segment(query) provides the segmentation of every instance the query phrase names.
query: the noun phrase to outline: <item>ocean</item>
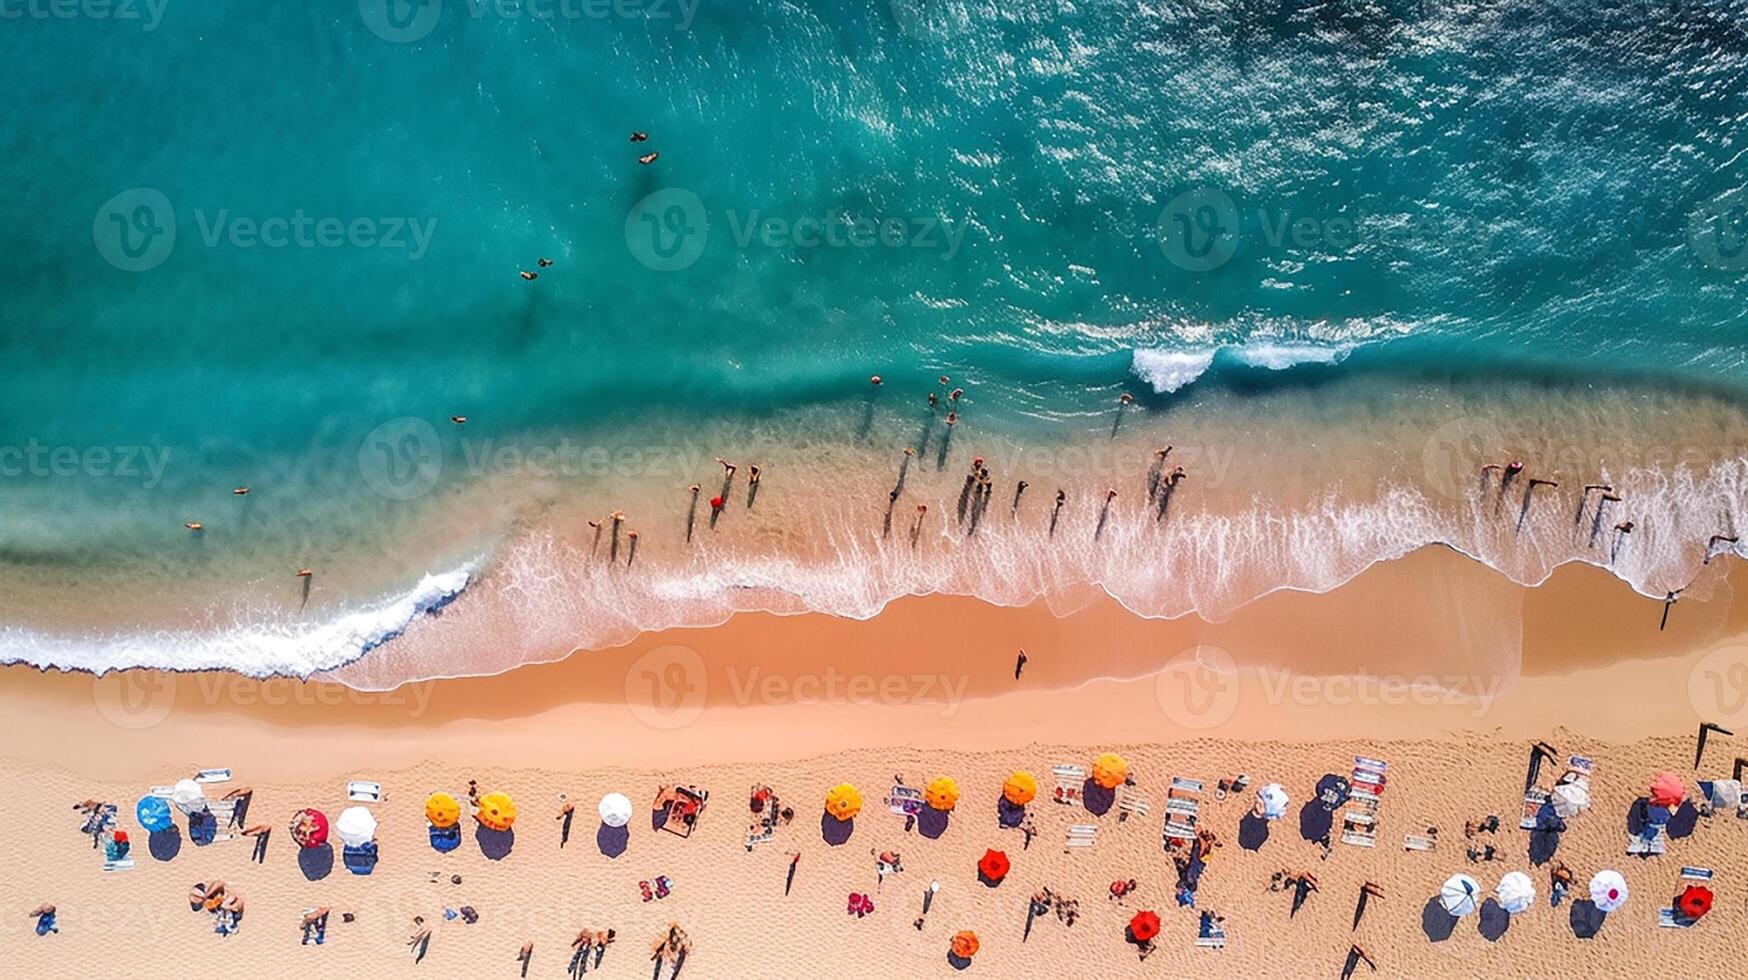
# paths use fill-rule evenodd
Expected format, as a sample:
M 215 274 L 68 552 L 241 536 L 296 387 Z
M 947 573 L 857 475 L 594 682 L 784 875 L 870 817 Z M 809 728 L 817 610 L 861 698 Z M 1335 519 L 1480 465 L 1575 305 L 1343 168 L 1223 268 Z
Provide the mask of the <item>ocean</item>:
M 1269 590 L 1334 588 L 1370 564 L 1448 545 L 1531 585 L 1568 560 L 1603 565 L 1651 597 L 1686 585 L 1733 542 L 1748 479 L 1748 344 L 1743 344 L 1748 198 L 1739 134 L 1748 108 L 1748 3 L 1084 3 L 369 0 L 296 4 L 0 1 L 0 52 L 13 80 L 0 128 L 0 660 L 97 670 L 142 666 L 306 675 L 336 669 L 361 686 L 504 669 L 752 608 L 870 616 L 898 595 L 939 591 L 1070 605 L 1103 591 L 1144 615 L 1224 615 Z M 974 533 L 956 513 L 964 474 L 982 454 L 995 485 Z M 1165 512 L 1149 489 L 1152 452 L 1169 444 L 1187 476 Z M 632 566 L 589 526 L 616 509 L 641 536 Z M 739 465 L 715 523 L 720 455 Z M 1478 466 L 1524 459 L 1512 481 Z M 756 503 L 746 503 L 750 464 L 765 473 Z M 1068 497 L 1054 535 L 1047 528 L 1057 488 Z

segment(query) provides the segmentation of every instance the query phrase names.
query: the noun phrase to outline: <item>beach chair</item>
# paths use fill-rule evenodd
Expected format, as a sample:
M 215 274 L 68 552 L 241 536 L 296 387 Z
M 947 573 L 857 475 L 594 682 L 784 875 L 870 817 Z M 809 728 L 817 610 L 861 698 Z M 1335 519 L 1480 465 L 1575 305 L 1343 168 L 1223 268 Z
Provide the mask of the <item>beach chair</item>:
M 1405 835 L 1404 840 L 1404 847 L 1405 851 L 1431 852 L 1436 850 L 1436 840 L 1428 836 Z
M 378 803 L 383 801 L 384 796 L 380 782 L 361 780 L 352 780 L 347 783 L 346 794 L 348 800 L 353 802 L 368 803 Z
M 147 792 L 148 796 L 160 798 L 168 800 L 172 798 L 173 794 L 173 787 L 160 785 L 150 787 Z
M 1058 804 L 1075 805 L 1080 804 L 1084 785 L 1088 777 L 1087 768 L 1077 765 L 1064 764 L 1051 767 L 1056 784 L 1052 797 Z
M 102 866 L 102 870 L 107 873 L 131 870 L 135 865 L 134 859 L 130 856 L 116 861 L 105 861 Z
M 1066 829 L 1065 852 L 1077 849 L 1089 849 L 1096 846 L 1097 825 L 1091 824 L 1075 824 Z
M 1685 866 L 1681 868 L 1680 876 L 1683 879 L 1710 883 L 1714 877 L 1713 869 L 1703 867 Z
M 1199 820 L 1200 797 L 1204 787 L 1201 781 L 1180 777 L 1173 777 L 1166 798 L 1166 813 L 1163 834 L 1163 845 L 1168 851 L 1179 843 L 1194 842 Z
M 230 781 L 233 777 L 231 768 L 214 768 L 201 770 L 194 775 L 193 781 L 200 784 L 221 783 Z
M 1666 853 L 1667 843 L 1667 835 L 1662 828 L 1658 828 L 1654 836 L 1648 840 L 1641 835 L 1628 835 L 1626 854 L 1636 856 L 1657 856 Z
M 1224 949 L 1226 945 L 1226 935 L 1223 926 L 1216 924 L 1211 925 L 1209 936 L 1199 936 L 1194 940 L 1195 947 L 1213 949 Z
M 1535 830 L 1537 817 L 1543 806 L 1549 802 L 1551 796 L 1548 792 L 1537 787 L 1526 791 L 1520 816 L 1519 827 L 1525 830 Z
M 1125 786 L 1121 790 L 1117 805 L 1119 822 L 1127 820 L 1130 816 L 1143 817 L 1148 814 L 1150 807 L 1144 796 L 1133 787 Z
M 708 792 L 689 787 L 676 786 L 673 790 L 674 798 L 668 805 L 666 818 L 663 822 L 661 829 L 684 838 L 689 838 L 707 803 Z
M 238 839 L 239 835 L 231 827 L 237 801 L 233 799 L 214 799 L 208 801 L 208 808 L 215 821 L 214 843 Z
M 1699 920 L 1678 914 L 1673 908 L 1665 906 L 1659 909 L 1659 926 L 1665 928 L 1687 928 L 1692 926 Z
M 775 838 L 775 826 L 767 825 L 758 833 L 748 833 L 746 837 L 746 848 L 750 853 L 757 845 L 772 842 Z
M 890 811 L 901 816 L 914 817 L 921 813 L 925 805 L 925 795 L 923 790 L 903 785 L 893 785 L 884 802 Z
M 1356 846 L 1373 847 L 1376 842 L 1376 821 L 1371 814 L 1361 811 L 1350 811 L 1344 814 L 1341 838 L 1342 842 Z

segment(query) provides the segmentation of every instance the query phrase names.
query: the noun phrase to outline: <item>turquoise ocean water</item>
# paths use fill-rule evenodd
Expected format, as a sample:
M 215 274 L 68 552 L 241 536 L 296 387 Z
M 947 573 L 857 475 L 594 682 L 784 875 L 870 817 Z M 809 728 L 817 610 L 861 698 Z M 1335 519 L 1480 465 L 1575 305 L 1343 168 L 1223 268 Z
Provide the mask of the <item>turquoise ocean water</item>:
M 0 577 L 14 579 L 6 622 L 31 623 L 21 579 L 76 589 L 113 568 L 194 568 L 182 522 L 210 518 L 236 484 L 281 487 L 251 517 L 275 559 L 418 526 L 359 471 L 384 423 L 465 415 L 507 440 L 554 431 L 632 442 L 646 424 L 762 427 L 814 410 L 855 431 L 870 374 L 884 377 L 881 398 L 919 402 L 943 372 L 968 389 L 979 429 L 1021 440 L 1099 439 L 1120 391 L 1162 419 L 1198 388 L 1243 398 L 1369 376 L 1380 387 L 1450 382 L 1572 389 L 1623 386 L 1737 402 L 1746 392 L 1748 3 L 1249 3 L 711 2 L 151 2 L 63 7 L 0 2 L 0 57 L 10 83 L 0 118 L 0 457 Z M 28 660 L 33 631 L 4 652 Z M 400 587 L 440 568 L 406 566 Z

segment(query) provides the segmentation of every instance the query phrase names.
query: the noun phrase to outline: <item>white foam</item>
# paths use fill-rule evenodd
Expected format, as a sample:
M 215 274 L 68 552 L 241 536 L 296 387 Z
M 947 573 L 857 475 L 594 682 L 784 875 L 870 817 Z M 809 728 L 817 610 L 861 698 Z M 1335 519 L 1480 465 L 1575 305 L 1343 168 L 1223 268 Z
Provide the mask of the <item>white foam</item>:
M 1233 350 L 1234 357 L 1249 366 L 1279 371 L 1303 364 L 1338 364 L 1353 350 L 1352 346 L 1323 346 L 1307 344 L 1281 344 L 1256 343 L 1244 345 Z
M 1197 380 L 1213 365 L 1217 357 L 1227 356 L 1248 367 L 1277 371 L 1308 364 L 1338 364 L 1354 350 L 1354 344 L 1326 345 L 1257 341 L 1237 346 L 1180 350 L 1152 348 L 1135 349 L 1132 354 L 1132 370 L 1161 394 L 1172 394 Z
M 1167 394 L 1174 393 L 1197 379 L 1211 366 L 1217 351 L 1213 349 L 1184 351 L 1157 349 L 1136 349 L 1132 357 L 1132 371 L 1151 385 L 1156 393 Z
M 401 635 L 415 620 L 441 609 L 461 594 L 473 577 L 474 567 L 471 563 L 450 571 L 426 575 L 410 590 L 317 624 L 270 618 L 245 621 L 215 632 L 161 631 L 94 636 L 52 635 L 21 628 L 0 629 L 0 663 L 27 663 L 38 667 L 96 672 L 135 668 L 185 671 L 223 669 L 254 676 L 287 675 L 303 677 L 347 663 Z

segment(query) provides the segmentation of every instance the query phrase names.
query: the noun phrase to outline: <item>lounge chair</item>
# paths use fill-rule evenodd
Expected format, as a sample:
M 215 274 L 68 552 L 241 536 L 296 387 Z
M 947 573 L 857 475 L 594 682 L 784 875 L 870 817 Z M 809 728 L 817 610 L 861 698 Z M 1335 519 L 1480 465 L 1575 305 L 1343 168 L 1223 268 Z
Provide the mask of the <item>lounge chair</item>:
M 380 803 L 384 798 L 380 782 L 361 780 L 348 781 L 346 794 L 349 801 L 367 803 Z
M 1667 835 L 1661 827 L 1657 827 L 1652 837 L 1648 839 L 1641 835 L 1628 835 L 1625 853 L 1629 855 L 1642 856 L 1656 856 L 1666 853 L 1667 843 Z
M 893 785 L 884 802 L 890 811 L 901 816 L 914 817 L 921 813 L 925 805 L 925 793 L 920 789 L 903 785 Z
M 1659 926 L 1665 928 L 1687 928 L 1692 926 L 1700 920 L 1678 914 L 1673 908 L 1665 906 L 1659 909 Z
M 1077 824 L 1069 826 L 1066 833 L 1065 851 L 1077 849 L 1090 848 L 1096 846 L 1097 825 L 1091 824 Z
M 1693 866 L 1684 866 L 1680 872 L 1680 877 L 1689 880 L 1708 882 L 1712 881 L 1714 874 L 1713 869 Z
M 775 838 L 775 826 L 765 825 L 759 833 L 748 833 L 746 837 L 746 847 L 748 851 L 754 850 L 755 845 L 772 842 Z
M 1341 837 L 1342 842 L 1356 846 L 1371 847 L 1375 846 L 1377 832 L 1375 819 L 1370 813 L 1362 811 L 1349 811 L 1343 815 L 1343 823 Z
M 231 768 L 214 768 L 201 770 L 195 774 L 192 781 L 201 784 L 230 782 L 233 777 Z
M 1532 830 L 1536 828 L 1537 817 L 1542 807 L 1550 801 L 1550 794 L 1538 787 L 1534 787 L 1525 792 L 1519 824 L 1520 829 Z
M 1119 822 L 1127 820 L 1131 816 L 1142 817 L 1147 815 L 1150 809 L 1149 803 L 1141 793 L 1133 787 L 1126 786 L 1121 789 L 1117 805 Z
M 1357 846 L 1372 847 L 1376 842 L 1376 816 L 1387 781 L 1387 762 L 1369 757 L 1355 756 L 1350 783 L 1349 808 L 1343 815 L 1342 842 Z
M 1199 816 L 1200 796 L 1203 790 L 1202 781 L 1179 777 L 1174 777 L 1168 790 L 1166 801 L 1166 813 L 1163 833 L 1165 850 L 1178 846 L 1173 842 L 1191 842 L 1195 841 Z
M 1052 797 L 1056 803 L 1071 805 L 1080 805 L 1083 787 L 1088 777 L 1087 768 L 1077 765 L 1064 764 L 1051 767 L 1056 784 Z
M 1217 922 L 1211 922 L 1209 928 L 1209 935 L 1205 936 L 1198 935 L 1194 941 L 1195 947 L 1213 949 L 1224 949 L 1226 945 L 1226 934 L 1223 926 Z
M 1404 840 L 1404 850 L 1411 851 L 1431 852 L 1436 850 L 1437 843 L 1435 839 L 1427 836 L 1405 835 Z
M 690 836 L 707 803 L 708 792 L 689 787 L 675 786 L 673 790 L 674 798 L 668 803 L 666 819 L 662 823 L 661 829 L 681 837 L 686 838 Z

